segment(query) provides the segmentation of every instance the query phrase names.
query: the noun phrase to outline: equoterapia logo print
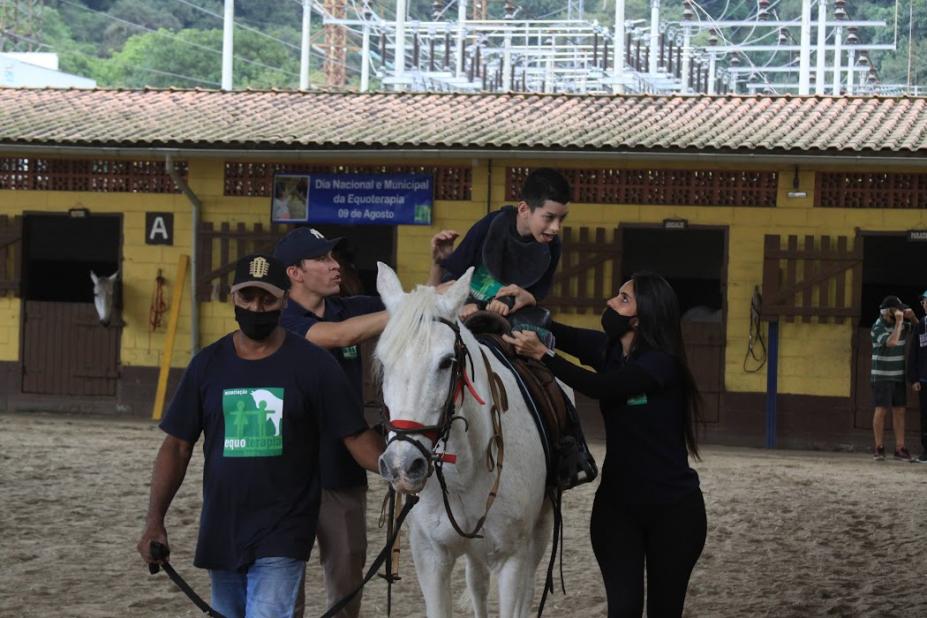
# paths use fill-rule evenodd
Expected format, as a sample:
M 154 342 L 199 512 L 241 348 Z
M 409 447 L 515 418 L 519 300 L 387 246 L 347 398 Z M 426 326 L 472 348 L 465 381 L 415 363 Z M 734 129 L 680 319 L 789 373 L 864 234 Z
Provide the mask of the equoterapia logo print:
M 224 457 L 262 457 L 282 455 L 283 433 L 282 417 L 283 413 L 284 389 L 276 387 L 228 389 L 223 391 L 223 409 L 225 424 Z

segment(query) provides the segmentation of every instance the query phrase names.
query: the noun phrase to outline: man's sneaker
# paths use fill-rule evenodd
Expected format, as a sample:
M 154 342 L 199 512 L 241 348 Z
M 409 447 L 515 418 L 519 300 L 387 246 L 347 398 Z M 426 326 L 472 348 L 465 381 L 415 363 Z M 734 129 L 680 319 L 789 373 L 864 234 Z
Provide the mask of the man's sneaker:
M 880 446 L 874 448 L 873 453 L 873 459 L 876 461 L 883 461 L 885 458 L 885 451 L 884 447 Z
M 894 453 L 894 459 L 902 461 L 911 461 L 912 457 L 906 448 L 902 447 L 896 449 Z
M 916 463 L 927 464 L 927 452 L 923 452 L 918 458 L 912 459 L 912 463 Z

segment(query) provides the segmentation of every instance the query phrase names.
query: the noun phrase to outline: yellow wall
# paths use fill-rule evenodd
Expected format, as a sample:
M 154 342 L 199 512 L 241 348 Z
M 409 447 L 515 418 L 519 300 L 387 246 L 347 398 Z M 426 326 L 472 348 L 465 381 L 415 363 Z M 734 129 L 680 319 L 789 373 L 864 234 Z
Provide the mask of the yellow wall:
M 721 169 L 776 169 L 779 173 L 778 207 L 755 208 L 571 204 L 568 226 L 613 227 L 617 224 L 659 223 L 668 218 L 685 218 L 692 224 L 728 227 L 727 317 L 725 387 L 730 391 L 757 392 L 765 391 L 765 372 L 750 375 L 742 369 L 749 325 L 749 303 L 754 286 L 762 284 L 763 235 L 845 235 L 853 239 L 857 227 L 869 231 L 927 228 L 927 211 L 876 209 L 813 209 L 814 171 L 801 171 L 800 189 L 808 192 L 807 198 L 789 198 L 794 168 L 727 164 L 719 167 L 603 160 L 565 163 L 551 160 L 460 160 L 454 165 L 472 165 L 472 196 L 470 201 L 439 201 L 434 205 L 432 226 L 401 226 L 397 233 L 397 271 L 407 289 L 425 280 L 431 265 L 429 239 L 438 230 L 452 228 L 463 234 L 481 217 L 505 204 L 506 166 L 605 167 L 667 167 Z M 178 256 L 191 253 L 191 206 L 184 195 L 70 192 L 0 191 L 0 214 L 12 215 L 30 211 L 65 212 L 70 208 L 85 207 L 94 213 L 124 213 L 123 280 L 124 327 L 120 360 L 126 365 L 158 366 L 164 341 L 164 327 L 151 334 L 148 328 L 148 310 L 158 269 L 167 280 L 166 301 L 171 299 Z M 780 329 L 780 393 L 846 396 L 850 394 L 852 325 L 782 323 Z M 190 159 L 188 182 L 203 204 L 203 220 L 218 223 L 267 223 L 267 197 L 224 197 L 223 192 L 223 160 Z M 0 361 L 19 359 L 20 299 L 0 297 Z M 220 302 L 201 303 L 201 346 L 236 328 L 231 308 Z M 144 219 L 146 210 L 174 212 L 174 245 L 169 247 L 144 245 Z M 184 367 L 190 355 L 190 289 L 186 289 L 172 366 Z M 598 312 L 557 316 L 568 323 L 592 327 L 598 326 Z M 435 164 L 434 160 L 402 160 L 403 164 Z M 387 159 L 363 163 L 396 163 Z M 329 162 L 357 163 L 346 158 Z
M 190 222 L 186 214 L 190 211 L 186 200 L 182 195 L 48 191 L 8 191 L 0 191 L 0 214 L 13 215 L 31 212 L 65 213 L 72 208 L 86 208 L 97 214 L 123 214 L 123 244 L 122 250 L 123 318 L 126 324 L 122 334 L 121 360 L 124 365 L 158 365 L 163 344 L 163 328 L 158 332 L 149 334 L 148 325 L 150 304 L 158 269 L 162 269 L 167 282 L 164 295 L 168 301 L 174 292 L 173 285 L 178 255 L 190 252 Z M 19 360 L 20 298 L 0 298 L 0 360 Z M 170 247 L 147 245 L 143 242 L 146 211 L 174 212 L 175 245 Z M 174 364 L 182 367 L 189 359 L 189 328 L 186 328 L 186 340 L 181 336 Z M 185 307 L 186 323 L 189 323 L 189 307 Z M 185 347 L 188 355 L 181 356 Z

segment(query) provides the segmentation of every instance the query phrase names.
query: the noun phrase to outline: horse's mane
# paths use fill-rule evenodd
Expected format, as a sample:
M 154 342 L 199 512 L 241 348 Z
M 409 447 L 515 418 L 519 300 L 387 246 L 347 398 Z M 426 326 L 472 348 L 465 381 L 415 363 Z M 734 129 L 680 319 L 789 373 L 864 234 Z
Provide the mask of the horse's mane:
M 439 315 L 437 308 L 437 293 L 433 287 L 419 285 L 416 289 L 405 296 L 391 315 L 386 327 L 380 337 L 375 350 L 376 372 L 381 378 L 383 367 L 396 364 L 403 355 L 410 354 L 417 358 L 427 358 L 431 352 L 432 334 L 434 326 L 439 323 L 435 320 Z

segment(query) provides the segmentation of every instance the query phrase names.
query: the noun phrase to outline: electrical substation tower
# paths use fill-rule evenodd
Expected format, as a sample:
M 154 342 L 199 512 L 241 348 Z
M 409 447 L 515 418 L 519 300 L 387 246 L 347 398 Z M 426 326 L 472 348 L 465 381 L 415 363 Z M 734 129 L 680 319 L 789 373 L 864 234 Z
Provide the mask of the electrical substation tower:
M 899 88 L 879 83 L 868 55 L 875 51 L 895 51 L 895 43 L 876 43 L 878 30 L 888 27 L 884 20 L 850 20 L 846 0 L 802 0 L 801 15 L 779 15 L 779 0 L 756 0 L 748 18 L 730 20 L 726 14 L 712 15 L 695 0 L 650 0 L 649 15 L 626 15 L 625 0 L 609 0 L 615 15 L 610 25 L 584 18 L 583 0 L 568 0 L 564 18 L 536 19 L 526 16 L 513 0 L 504 0 L 501 18 L 490 19 L 488 0 L 434 0 L 430 20 L 410 19 L 407 0 L 395 0 L 395 15 L 389 20 L 378 15 L 371 0 L 324 0 L 325 5 L 313 4 L 326 26 L 326 49 L 339 53 L 326 67 L 340 66 L 343 85 L 347 46 L 359 51 L 362 92 L 375 80 L 386 89 L 408 91 L 606 93 L 753 93 L 848 94 L 869 92 L 892 93 Z M 661 10 L 669 2 L 682 2 L 682 20 L 664 20 Z M 342 32 L 341 46 L 329 46 L 329 29 Z

